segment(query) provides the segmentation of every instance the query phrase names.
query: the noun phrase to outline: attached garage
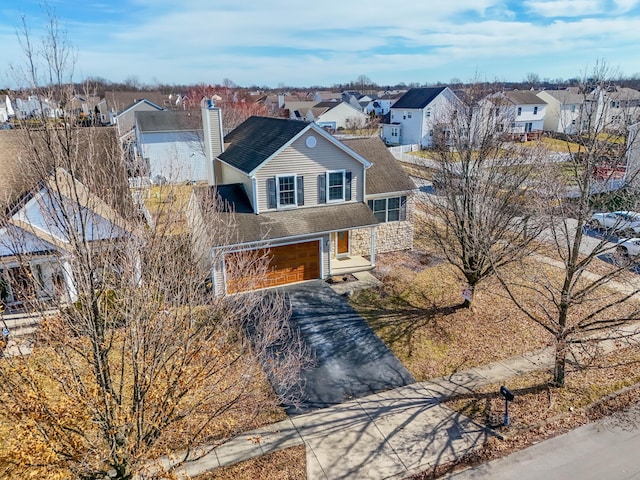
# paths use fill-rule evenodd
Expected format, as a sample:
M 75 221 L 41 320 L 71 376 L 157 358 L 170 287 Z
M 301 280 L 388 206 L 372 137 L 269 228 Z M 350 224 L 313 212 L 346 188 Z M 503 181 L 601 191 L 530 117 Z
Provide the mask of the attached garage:
M 321 261 L 319 240 L 272 247 L 268 249 L 262 249 L 255 251 L 254 259 L 265 254 L 269 255 L 269 262 L 268 271 L 262 279 L 239 277 L 240 273 L 246 272 L 248 268 L 238 268 L 241 254 L 228 254 L 225 259 L 227 292 L 234 293 L 250 289 L 271 287 L 320 278 L 320 267 Z

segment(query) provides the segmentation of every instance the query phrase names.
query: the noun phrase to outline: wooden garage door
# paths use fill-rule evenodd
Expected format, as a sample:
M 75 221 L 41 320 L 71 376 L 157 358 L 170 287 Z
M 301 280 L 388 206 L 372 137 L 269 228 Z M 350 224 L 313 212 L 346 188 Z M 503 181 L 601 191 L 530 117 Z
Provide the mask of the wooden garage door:
M 232 293 L 249 288 L 262 288 L 277 286 L 305 280 L 320 278 L 320 256 L 319 241 L 310 241 L 301 243 L 274 247 L 258 251 L 259 256 L 265 253 L 270 257 L 268 271 L 263 279 L 254 279 L 250 287 L 245 286 L 246 282 L 239 281 L 234 276 L 237 269 L 232 267 L 236 265 L 233 253 L 226 257 L 227 266 L 227 291 Z

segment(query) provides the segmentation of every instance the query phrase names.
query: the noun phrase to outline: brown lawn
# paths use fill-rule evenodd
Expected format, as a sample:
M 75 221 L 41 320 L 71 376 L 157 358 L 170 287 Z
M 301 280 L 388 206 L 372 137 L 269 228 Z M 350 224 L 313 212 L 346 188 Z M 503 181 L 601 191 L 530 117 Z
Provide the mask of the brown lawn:
M 384 288 L 360 292 L 352 297 L 352 304 L 419 382 L 508 357 L 542 348 L 550 344 L 550 337 L 543 329 L 526 320 L 513 304 L 507 300 L 497 280 L 490 280 L 476 292 L 473 309 L 462 308 L 462 283 L 451 266 L 423 252 L 410 252 L 381 255 L 377 257 L 377 267 L 375 272 L 384 282 Z
M 300 445 L 266 455 L 230 466 L 221 468 L 209 473 L 196 477 L 196 480 L 230 480 L 249 479 L 272 480 L 306 480 L 306 457 L 304 445 Z

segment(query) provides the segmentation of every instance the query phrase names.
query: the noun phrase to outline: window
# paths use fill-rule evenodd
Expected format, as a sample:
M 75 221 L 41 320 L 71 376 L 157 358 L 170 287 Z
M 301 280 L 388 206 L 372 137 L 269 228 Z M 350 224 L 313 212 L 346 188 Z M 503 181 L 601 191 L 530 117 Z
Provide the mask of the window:
M 412 112 L 408 111 L 410 112 L 407 112 L 407 118 L 411 119 L 412 117 Z
M 618 101 L 611 101 L 610 105 L 612 109 L 613 108 L 620 108 L 620 102 Z
M 529 122 L 525 123 L 525 132 L 527 133 L 532 132 L 532 122 Z
M 406 220 L 406 196 L 402 196 L 398 197 L 394 197 L 370 200 L 367 202 L 374 215 L 380 222 L 385 222 L 402 221 Z
M 304 177 L 293 174 L 289 175 L 280 175 L 273 177 L 267 179 L 267 200 L 269 209 L 284 208 L 304 205 Z
M 425 118 L 429 118 L 431 115 L 431 110 L 429 109 L 428 108 L 425 112 Z
M 399 129 L 396 127 L 392 127 L 391 130 L 391 136 L 394 137 L 398 137 L 399 135 Z
M 576 109 L 576 105 L 571 105 L 571 112 L 574 113 L 575 113 Z
M 352 172 L 343 170 L 336 171 L 332 171 L 321 174 L 318 177 L 318 203 L 323 203 L 345 201 L 350 201 L 352 196 L 352 189 L 351 185 L 352 181 Z
M 290 176 L 283 176 L 277 177 L 278 182 L 277 186 L 278 192 L 278 207 L 296 205 L 296 200 L 295 175 Z
M 522 113 L 522 108 L 520 107 L 519 106 L 517 110 L 517 114 L 519 117 Z
M 327 198 L 329 202 L 336 201 L 340 201 L 344 200 L 344 192 L 345 188 L 344 175 L 345 171 L 338 171 L 334 172 L 328 172 L 327 177 L 327 186 L 328 192 Z
M 538 111 L 538 107 L 536 106 L 534 106 L 533 114 L 536 115 L 537 115 Z

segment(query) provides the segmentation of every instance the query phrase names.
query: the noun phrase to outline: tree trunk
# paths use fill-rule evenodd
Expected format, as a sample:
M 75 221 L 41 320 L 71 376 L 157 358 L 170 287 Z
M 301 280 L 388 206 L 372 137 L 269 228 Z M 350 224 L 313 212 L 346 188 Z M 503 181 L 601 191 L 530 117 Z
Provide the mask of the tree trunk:
M 555 357 L 553 378 L 553 382 L 554 386 L 559 387 L 564 387 L 565 383 L 566 352 L 566 343 L 564 339 L 559 339 L 556 344 Z

